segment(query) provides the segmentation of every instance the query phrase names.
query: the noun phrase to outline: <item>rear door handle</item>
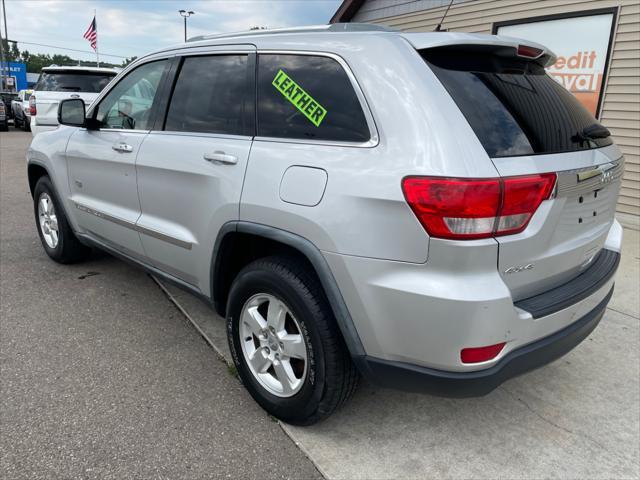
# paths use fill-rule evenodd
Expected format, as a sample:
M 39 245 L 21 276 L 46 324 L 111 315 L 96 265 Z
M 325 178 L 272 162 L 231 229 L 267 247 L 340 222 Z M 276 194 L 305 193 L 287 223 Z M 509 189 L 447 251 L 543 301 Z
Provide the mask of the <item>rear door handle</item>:
M 237 164 L 238 160 L 237 156 L 226 154 L 220 151 L 217 151 L 212 153 L 206 153 L 203 155 L 203 159 L 209 162 L 212 162 L 232 165 Z
M 120 144 L 116 144 L 112 145 L 112 149 L 119 152 L 126 153 L 130 153 L 133 151 L 133 147 L 130 145 L 123 143 L 118 143 Z

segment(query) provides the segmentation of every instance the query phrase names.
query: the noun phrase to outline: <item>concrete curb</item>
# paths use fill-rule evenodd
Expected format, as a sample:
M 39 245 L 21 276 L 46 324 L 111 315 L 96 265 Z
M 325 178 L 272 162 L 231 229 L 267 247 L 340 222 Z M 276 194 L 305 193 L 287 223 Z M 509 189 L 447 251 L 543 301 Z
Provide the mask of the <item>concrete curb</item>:
M 223 361 L 230 368 L 235 368 L 234 364 L 227 349 L 220 348 L 215 343 L 193 317 L 188 313 L 186 309 L 169 289 L 159 279 L 152 275 L 149 275 L 167 297 L 193 326 L 199 332 L 202 337 L 212 348 L 221 361 Z M 330 479 L 327 474 L 314 459 L 311 455 L 309 450 L 302 444 L 288 425 L 278 420 L 274 419 L 278 424 L 282 430 L 311 462 L 323 478 Z M 216 315 L 212 310 L 212 315 Z

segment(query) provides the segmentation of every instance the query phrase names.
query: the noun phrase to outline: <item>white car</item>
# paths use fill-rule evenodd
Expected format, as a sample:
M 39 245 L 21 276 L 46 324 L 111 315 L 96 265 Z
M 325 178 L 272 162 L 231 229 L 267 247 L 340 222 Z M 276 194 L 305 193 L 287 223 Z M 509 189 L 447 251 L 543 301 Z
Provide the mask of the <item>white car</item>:
M 32 93 L 32 90 L 20 90 L 16 99 L 11 102 L 11 107 L 13 114 L 15 128 L 21 128 L 26 131 L 29 131 L 30 127 L 30 112 L 29 99 Z
M 57 115 L 59 102 L 64 99 L 71 98 L 81 98 L 87 106 L 95 99 L 103 88 L 118 74 L 118 70 L 110 68 L 55 66 L 50 66 L 42 69 L 39 79 L 34 89 L 29 102 L 31 121 L 31 128 L 33 135 L 45 131 L 54 129 L 58 127 Z

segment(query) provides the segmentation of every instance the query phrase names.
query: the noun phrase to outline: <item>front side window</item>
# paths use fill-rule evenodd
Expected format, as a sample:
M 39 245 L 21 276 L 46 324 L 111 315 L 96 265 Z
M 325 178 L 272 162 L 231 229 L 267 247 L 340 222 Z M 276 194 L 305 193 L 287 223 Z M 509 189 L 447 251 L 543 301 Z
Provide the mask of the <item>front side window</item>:
M 171 100 L 165 126 L 165 131 L 194 132 L 238 135 L 253 134 L 249 130 L 251 121 L 247 117 L 248 109 L 253 96 L 248 77 L 248 55 L 217 55 L 190 57 L 185 59 L 177 79 Z
M 100 128 L 111 129 L 147 130 L 151 128 L 151 110 L 161 78 L 168 63 L 166 59 L 145 64 L 137 68 L 128 74 L 110 91 L 100 103 L 98 107 L 96 118 L 100 123 Z
M 258 62 L 258 136 L 313 140 L 339 141 L 360 143 L 370 140 L 370 131 L 359 100 L 348 76 L 340 64 L 334 59 L 321 56 L 286 54 L 260 54 Z

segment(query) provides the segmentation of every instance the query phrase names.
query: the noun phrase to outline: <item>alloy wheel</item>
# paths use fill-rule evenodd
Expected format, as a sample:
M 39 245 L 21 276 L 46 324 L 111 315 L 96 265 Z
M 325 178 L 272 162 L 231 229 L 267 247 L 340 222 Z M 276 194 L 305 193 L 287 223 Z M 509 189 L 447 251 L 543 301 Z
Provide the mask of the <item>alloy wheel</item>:
M 59 242 L 59 232 L 57 216 L 53 202 L 48 193 L 44 192 L 40 195 L 38 203 L 38 216 L 40 229 L 46 243 L 50 248 L 55 249 Z
M 253 296 L 246 302 L 242 310 L 239 327 L 240 341 L 244 358 L 254 378 L 271 394 L 284 398 L 293 396 L 302 388 L 308 371 L 308 349 L 299 323 L 287 305 L 281 300 L 270 294 L 261 293 Z

